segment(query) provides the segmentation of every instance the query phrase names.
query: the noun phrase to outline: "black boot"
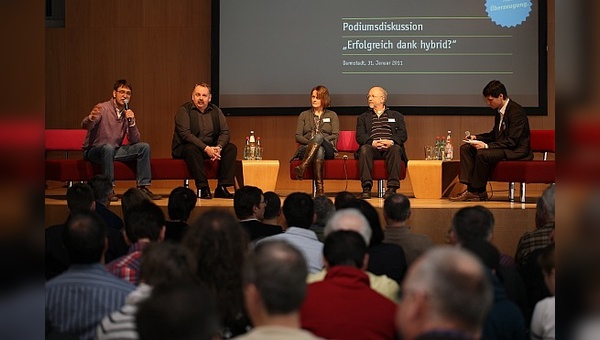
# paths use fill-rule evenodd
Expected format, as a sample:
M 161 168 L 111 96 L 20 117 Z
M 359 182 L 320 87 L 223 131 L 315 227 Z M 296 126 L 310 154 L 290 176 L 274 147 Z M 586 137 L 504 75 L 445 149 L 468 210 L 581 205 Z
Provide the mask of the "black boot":
M 314 175 L 316 186 L 316 196 L 323 196 L 324 194 L 323 175 L 324 175 L 323 164 L 324 160 L 322 159 L 316 159 L 313 165 L 314 167 Z
M 296 175 L 297 179 L 302 179 L 307 167 L 312 161 L 315 156 L 318 149 L 319 149 L 320 145 L 316 143 L 309 143 L 306 150 L 303 158 L 302 163 L 294 168 L 294 172 Z

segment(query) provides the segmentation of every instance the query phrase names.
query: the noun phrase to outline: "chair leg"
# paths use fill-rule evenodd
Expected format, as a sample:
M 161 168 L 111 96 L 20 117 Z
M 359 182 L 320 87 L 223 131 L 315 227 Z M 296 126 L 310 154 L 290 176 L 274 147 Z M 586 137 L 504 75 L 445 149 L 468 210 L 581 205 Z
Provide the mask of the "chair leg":
M 526 201 L 526 183 L 520 183 L 520 199 L 521 203 L 525 203 Z
M 317 190 L 317 186 L 316 179 L 313 178 L 312 183 L 312 196 L 313 198 L 316 197 Z
M 377 180 L 377 196 L 380 198 L 382 198 L 384 194 L 384 181 L 382 180 Z
M 183 185 L 185 188 L 189 188 L 189 179 L 184 179 L 183 184 Z
M 510 182 L 509 185 L 509 200 L 510 202 L 514 202 L 515 188 L 515 182 Z

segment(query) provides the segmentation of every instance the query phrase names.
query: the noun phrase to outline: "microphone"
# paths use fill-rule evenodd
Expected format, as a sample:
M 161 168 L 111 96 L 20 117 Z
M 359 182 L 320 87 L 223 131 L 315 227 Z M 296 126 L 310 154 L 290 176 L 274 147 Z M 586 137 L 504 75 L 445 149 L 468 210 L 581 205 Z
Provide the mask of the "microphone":
M 468 140 L 471 134 L 470 131 L 466 130 L 468 131 L 465 131 L 465 139 Z
M 129 99 L 125 98 L 127 99 L 124 99 L 124 108 L 125 110 L 129 110 Z M 129 117 L 127 117 L 127 122 L 130 123 L 131 123 L 131 118 Z

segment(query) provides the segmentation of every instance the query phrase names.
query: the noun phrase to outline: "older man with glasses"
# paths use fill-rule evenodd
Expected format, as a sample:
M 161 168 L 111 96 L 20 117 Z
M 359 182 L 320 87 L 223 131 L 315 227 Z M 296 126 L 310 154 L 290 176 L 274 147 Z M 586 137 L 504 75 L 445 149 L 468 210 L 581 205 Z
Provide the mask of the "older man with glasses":
M 360 146 L 357 157 L 359 161 L 359 168 L 363 192 L 358 198 L 370 199 L 373 181 L 371 173 L 374 159 L 384 159 L 388 173 L 387 188 L 384 198 L 392 196 L 400 186 L 400 179 L 401 161 L 408 162 L 404 146 L 408 137 L 403 115 L 397 111 L 389 109 L 386 104 L 387 98 L 387 91 L 381 87 L 372 87 L 367 96 L 369 109 L 357 118 L 356 140 Z

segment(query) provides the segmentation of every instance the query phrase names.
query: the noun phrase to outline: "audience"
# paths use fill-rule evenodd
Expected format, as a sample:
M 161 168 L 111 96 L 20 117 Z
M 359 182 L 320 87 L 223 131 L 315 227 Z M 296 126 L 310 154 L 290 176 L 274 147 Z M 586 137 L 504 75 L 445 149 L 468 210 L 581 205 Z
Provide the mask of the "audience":
M 174 188 L 169 195 L 168 202 L 168 212 L 169 220 L 165 221 L 165 225 L 166 229 L 165 234 L 165 240 L 167 240 L 179 243 L 182 239 L 184 234 L 189 227 L 188 220 L 192 211 L 195 207 L 197 202 L 197 196 L 192 189 L 182 187 Z
M 136 326 L 140 340 L 219 340 L 219 325 L 217 309 L 214 297 L 209 290 L 197 283 L 189 283 L 176 282 L 162 285 L 154 288 L 151 295 L 139 304 L 136 320 Z
M 356 199 L 339 208 L 341 209 L 350 208 L 354 208 L 358 210 L 365 216 L 368 221 L 368 225 L 371 229 L 371 237 L 368 243 L 369 260 L 367 270 L 376 275 L 385 275 L 394 280 L 400 284 L 407 269 L 407 265 L 403 248 L 397 244 L 383 243 L 384 233 L 380 221 L 378 212 L 370 203 L 364 200 L 360 200 Z
M 265 237 L 282 233 L 283 231 L 280 227 L 261 222 L 264 216 L 266 201 L 261 189 L 254 186 L 244 186 L 237 190 L 233 198 L 234 211 L 242 226 L 246 231 L 251 241 L 256 241 Z
M 266 205 L 264 213 L 262 222 L 266 224 L 271 224 L 283 229 L 279 223 L 279 219 L 282 213 L 281 204 L 281 200 L 278 194 L 272 191 L 268 191 L 263 194 L 265 199 Z
M 367 245 L 361 235 L 354 231 L 340 230 L 327 234 L 323 251 L 327 273 L 323 281 L 311 283 L 308 287 L 307 295 L 301 310 L 301 321 L 302 327 L 321 337 L 329 339 L 395 339 L 394 316 L 396 307 L 394 303 L 371 288 L 369 284 L 369 278 L 365 272 L 368 261 Z
M 127 254 L 107 264 L 106 268 L 110 273 L 137 286 L 140 281 L 140 259 L 144 248 L 152 242 L 159 242 L 164 239 L 165 229 L 164 223 L 165 219 L 162 209 L 151 201 L 147 200 L 132 208 L 128 212 L 125 218 L 125 237 L 126 241 L 130 246 Z
M 342 206 L 346 205 L 347 202 L 352 201 L 357 199 L 355 195 L 350 192 L 346 191 L 341 191 L 336 194 L 336 195 L 334 199 L 334 205 L 336 210 L 339 210 Z
M 555 186 L 553 184 L 543 192 L 542 196 L 537 199 L 535 220 L 536 230 L 524 233 L 519 240 L 515 256 L 515 261 L 519 267 L 523 267 L 529 255 L 537 249 L 543 248 L 547 246 L 551 243 L 550 237 L 554 229 L 555 221 Z
M 315 222 L 311 225 L 310 230 L 314 231 L 317 235 L 319 241 L 324 242 L 324 230 L 325 226 L 330 218 L 335 212 L 335 208 L 332 200 L 324 195 L 322 196 L 318 196 L 313 199 L 316 218 Z
M 96 330 L 96 340 L 139 339 L 135 323 L 135 317 L 139 303 L 148 298 L 153 288 L 167 283 L 172 284 L 176 282 L 193 282 L 198 280 L 195 274 L 196 263 L 190 251 L 179 244 L 166 242 L 151 244 L 143 250 L 141 259 L 140 284 L 135 290 L 128 295 L 124 306 L 103 318 Z
M 127 296 L 135 287 L 131 284 L 120 279 L 107 272 L 103 265 L 105 252 L 107 248 L 106 227 L 103 221 L 93 212 L 81 212 L 70 219 L 64 230 L 64 242 L 71 264 L 68 270 L 47 282 L 45 286 L 46 290 L 45 304 L 46 326 L 46 338 L 54 337 L 59 338 L 63 335 L 73 335 L 83 339 L 93 339 L 96 327 L 101 318 L 119 308 L 123 305 Z
M 247 333 L 236 338 L 245 340 L 292 339 L 319 339 L 308 332 L 300 328 L 299 310 L 304 300 L 306 293 L 306 283 L 307 267 L 306 262 L 301 252 L 287 242 L 279 240 L 260 242 L 254 253 L 249 256 L 244 267 L 244 293 L 246 309 L 254 325 L 253 329 Z
M 125 191 L 121 199 L 121 203 L 122 213 L 124 217 L 126 216 L 128 211 L 135 206 L 141 203 L 146 201 L 150 201 L 149 197 L 144 192 L 137 188 L 132 187 Z
M 555 269 L 555 245 L 553 243 L 543 249 L 544 251 L 539 258 L 539 262 L 544 276 L 545 282 L 552 296 L 540 300 L 535 306 L 531 323 L 530 328 L 531 339 L 542 339 L 546 340 L 551 339 L 555 339 L 555 330 L 556 326 L 555 317 L 555 295 L 556 291 L 555 280 L 556 276 Z
M 424 339 L 480 339 L 484 321 L 491 307 L 493 299 L 493 292 L 491 284 L 484 268 L 478 260 L 472 255 L 463 250 L 446 246 L 440 246 L 432 249 L 416 260 L 409 269 L 402 285 L 402 294 L 396 315 L 396 326 L 403 340 Z
M 232 215 L 228 212 L 223 210 L 208 210 L 202 214 L 192 223 L 190 228 L 184 237 L 182 244 L 192 251 L 197 263 L 196 273 L 202 282 L 215 295 L 219 312 L 220 328 L 220 336 L 225 340 L 244 333 L 250 328 L 250 322 L 247 317 L 243 306 L 242 277 L 242 268 L 244 260 L 249 250 L 250 242 L 247 234 Z M 239 189 L 234 196 L 238 195 Z
M 399 194 L 395 194 L 385 199 L 383 209 L 383 215 L 387 225 L 384 232 L 385 236 L 384 241 L 402 246 L 408 267 L 417 258 L 430 248 L 434 246 L 432 239 L 427 235 L 411 232 L 411 227 L 407 225 L 407 221 L 410 217 L 411 213 L 410 200 L 405 195 Z
M 260 241 L 271 240 L 284 240 L 296 247 L 302 252 L 306 260 L 309 272 L 314 273 L 319 271 L 323 268 L 322 253 L 323 243 L 319 241 L 315 232 L 309 229 L 315 219 L 314 208 L 312 197 L 306 193 L 296 192 L 287 196 L 283 204 L 283 212 L 286 228 L 284 233 L 267 237 Z
M 352 208 L 347 208 L 336 212 L 331 218 L 324 231 L 325 237 L 337 230 L 347 230 L 354 231 L 360 234 L 367 245 L 371 238 L 371 229 L 367 220 L 361 212 Z M 365 271 L 369 278 L 370 287 L 392 301 L 396 302 L 397 297 L 399 290 L 399 284 L 395 281 L 385 275 L 376 275 L 370 272 Z M 323 280 L 326 274 L 326 269 L 321 272 L 309 275 L 308 282 L 310 283 Z

